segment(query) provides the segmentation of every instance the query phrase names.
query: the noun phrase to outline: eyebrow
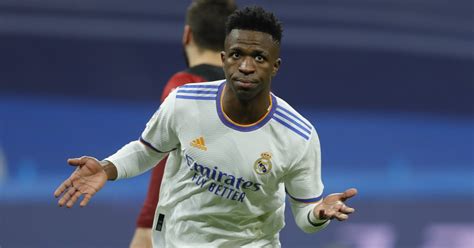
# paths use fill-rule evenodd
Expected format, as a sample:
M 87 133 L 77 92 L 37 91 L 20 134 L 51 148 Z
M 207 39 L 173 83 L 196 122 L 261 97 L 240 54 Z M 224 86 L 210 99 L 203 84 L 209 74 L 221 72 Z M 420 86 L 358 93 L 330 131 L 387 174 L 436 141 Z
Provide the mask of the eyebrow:
M 253 50 L 249 53 L 253 55 L 255 55 L 256 54 L 265 56 L 269 56 L 270 53 L 267 51 L 259 49 L 251 49 Z M 243 53 L 245 49 L 243 49 L 239 47 L 232 47 L 228 49 L 230 50 L 228 51 L 234 52 L 234 51 Z

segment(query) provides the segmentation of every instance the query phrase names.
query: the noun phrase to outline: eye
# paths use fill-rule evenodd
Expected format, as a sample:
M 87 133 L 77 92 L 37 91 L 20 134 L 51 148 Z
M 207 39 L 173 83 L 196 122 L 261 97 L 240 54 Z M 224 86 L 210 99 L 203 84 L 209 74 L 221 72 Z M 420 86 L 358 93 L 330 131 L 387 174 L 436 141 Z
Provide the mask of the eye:
M 263 56 L 259 55 L 258 54 L 255 58 L 256 61 L 259 62 L 263 62 L 265 59 Z
M 237 52 L 232 52 L 231 55 L 232 58 L 235 59 L 239 59 L 240 58 L 240 54 Z

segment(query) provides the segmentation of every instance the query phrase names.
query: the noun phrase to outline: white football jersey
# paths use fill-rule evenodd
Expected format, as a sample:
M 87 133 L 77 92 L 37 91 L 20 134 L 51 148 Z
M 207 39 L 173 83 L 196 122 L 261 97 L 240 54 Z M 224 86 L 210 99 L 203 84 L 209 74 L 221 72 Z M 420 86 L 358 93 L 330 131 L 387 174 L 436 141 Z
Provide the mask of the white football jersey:
M 314 202 L 319 200 L 323 190 L 320 169 L 320 146 L 317 134 L 313 126 L 284 101 L 272 94 L 269 112 L 257 122 L 250 125 L 240 125 L 227 118 L 222 109 L 221 98 L 225 82 L 221 81 L 188 84 L 178 88 L 170 94 L 148 123 L 141 137 L 141 142 L 159 152 L 170 152 L 166 166 L 153 227 L 153 247 L 280 247 L 279 232 L 284 226 L 285 195 L 301 202 Z

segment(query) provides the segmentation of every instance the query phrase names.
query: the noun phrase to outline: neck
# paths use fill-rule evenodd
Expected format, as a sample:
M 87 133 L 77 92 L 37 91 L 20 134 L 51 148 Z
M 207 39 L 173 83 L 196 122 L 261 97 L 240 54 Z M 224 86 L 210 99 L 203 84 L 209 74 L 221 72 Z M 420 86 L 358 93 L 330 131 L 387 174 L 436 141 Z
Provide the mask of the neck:
M 188 55 L 189 65 L 191 67 L 196 66 L 202 64 L 207 64 L 222 67 L 222 61 L 220 56 L 220 52 L 210 51 L 212 50 L 198 49 L 186 49 L 187 57 Z
M 253 124 L 263 119 L 270 111 L 272 104 L 270 95 L 270 91 L 263 91 L 258 95 L 252 99 L 243 101 L 245 100 L 238 99 L 236 94 L 233 91 L 228 85 L 225 85 L 223 90 L 222 97 L 221 101 L 224 114 L 232 121 L 238 124 L 244 125 L 248 125 Z

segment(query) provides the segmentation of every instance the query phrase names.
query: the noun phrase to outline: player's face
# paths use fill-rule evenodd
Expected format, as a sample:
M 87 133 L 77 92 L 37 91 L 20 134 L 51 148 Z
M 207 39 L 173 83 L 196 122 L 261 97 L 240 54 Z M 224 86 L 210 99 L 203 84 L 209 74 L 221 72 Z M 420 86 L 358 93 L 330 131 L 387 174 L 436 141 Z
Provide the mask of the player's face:
M 279 57 L 279 45 L 275 42 L 270 34 L 256 31 L 233 29 L 226 38 L 224 50 L 221 54 L 224 70 L 228 84 L 236 95 L 238 99 L 247 101 L 259 97 L 268 97 L 272 77 L 275 76 L 279 68 L 281 61 Z

